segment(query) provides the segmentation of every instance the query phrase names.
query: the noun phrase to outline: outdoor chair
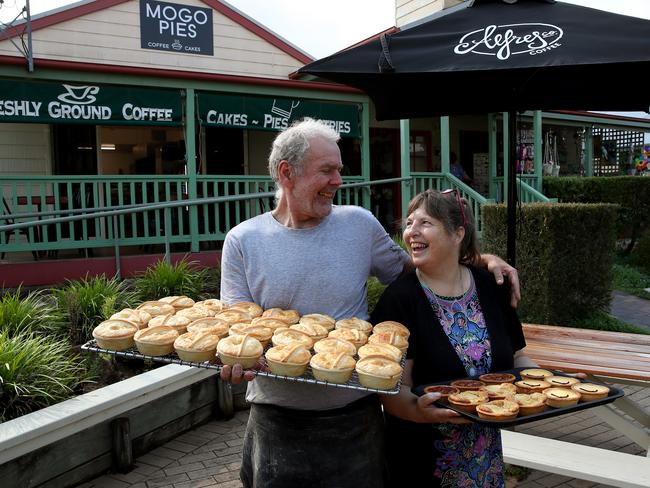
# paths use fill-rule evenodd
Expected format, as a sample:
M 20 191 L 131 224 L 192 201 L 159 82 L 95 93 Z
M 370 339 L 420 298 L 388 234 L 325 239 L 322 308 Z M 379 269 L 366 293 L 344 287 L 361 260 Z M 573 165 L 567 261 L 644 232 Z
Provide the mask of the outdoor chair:
M 11 208 L 9 206 L 4 196 L 2 197 L 3 205 L 3 215 L 7 216 L 12 214 Z M 15 231 L 7 231 L 2 233 L 3 234 L 0 238 L 4 237 L 4 244 L 8 244 L 11 236 L 15 234 Z M 11 225 L 15 223 L 15 219 L 11 218 L 5 218 L 0 221 L 0 225 Z M 21 234 L 25 236 L 28 241 L 30 240 L 30 235 L 29 228 L 23 228 L 19 230 Z M 39 237 L 39 229 L 34 227 L 33 234 L 38 243 Z M 35 260 L 39 260 L 38 251 L 32 251 L 32 254 Z M 0 259 L 4 259 L 6 253 L 3 250 L 0 254 Z

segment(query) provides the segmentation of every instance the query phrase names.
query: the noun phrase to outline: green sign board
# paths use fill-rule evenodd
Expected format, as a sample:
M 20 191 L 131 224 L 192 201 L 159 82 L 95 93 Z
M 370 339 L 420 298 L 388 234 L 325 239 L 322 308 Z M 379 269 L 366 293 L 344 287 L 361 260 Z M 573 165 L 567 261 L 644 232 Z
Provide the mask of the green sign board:
M 0 80 L 0 122 L 65 123 L 107 125 L 144 125 L 163 126 L 182 125 L 182 100 L 180 91 L 79 83 L 55 83 Z
M 329 124 L 343 137 L 360 138 L 359 117 L 361 108 L 359 104 L 351 104 L 324 102 L 297 98 L 259 97 L 218 94 L 198 93 L 198 112 L 201 123 L 207 126 L 242 128 L 260 130 L 279 131 L 289 126 L 292 121 L 307 117 L 323 120 Z

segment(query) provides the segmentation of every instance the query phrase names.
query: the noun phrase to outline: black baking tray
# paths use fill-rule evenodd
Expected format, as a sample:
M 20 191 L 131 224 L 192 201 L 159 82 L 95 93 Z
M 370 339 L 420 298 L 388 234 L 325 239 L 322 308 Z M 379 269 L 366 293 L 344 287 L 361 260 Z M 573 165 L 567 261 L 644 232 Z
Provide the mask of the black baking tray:
M 456 411 L 465 417 L 482 424 L 501 428 L 524 424 L 535 421 L 558 416 L 610 403 L 625 395 L 623 390 L 607 384 L 589 379 L 582 382 L 604 385 L 610 389 L 607 397 L 597 400 L 582 402 L 572 406 L 560 408 L 548 407 L 544 412 L 517 417 L 516 419 L 500 421 L 488 420 L 480 418 L 477 413 L 468 413 L 456 408 L 452 405 L 440 402 L 436 402 L 436 406 Z M 453 381 L 467 379 L 478 380 L 478 376 L 469 376 L 467 377 L 455 378 L 444 381 L 420 385 L 412 388 L 412 392 L 417 395 L 422 396 L 426 387 L 436 385 L 448 385 Z M 493 373 L 510 373 L 516 376 L 516 381 L 521 380 L 520 371 L 529 368 L 514 368 L 509 370 L 499 371 Z M 569 374 L 560 371 L 544 368 L 560 376 L 569 376 Z

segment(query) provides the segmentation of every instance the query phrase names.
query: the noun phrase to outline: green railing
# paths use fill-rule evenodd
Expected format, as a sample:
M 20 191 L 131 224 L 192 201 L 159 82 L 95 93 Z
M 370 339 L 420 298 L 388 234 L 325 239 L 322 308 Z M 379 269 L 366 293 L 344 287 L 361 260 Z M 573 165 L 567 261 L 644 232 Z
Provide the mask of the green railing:
M 556 202 L 558 199 L 552 199 L 547 197 L 530 184 L 536 182 L 535 176 L 529 175 L 519 175 L 517 178 L 517 189 L 518 201 L 523 203 L 542 202 Z M 496 186 L 497 196 L 497 201 L 503 201 L 504 189 L 504 177 L 497 177 L 492 180 Z

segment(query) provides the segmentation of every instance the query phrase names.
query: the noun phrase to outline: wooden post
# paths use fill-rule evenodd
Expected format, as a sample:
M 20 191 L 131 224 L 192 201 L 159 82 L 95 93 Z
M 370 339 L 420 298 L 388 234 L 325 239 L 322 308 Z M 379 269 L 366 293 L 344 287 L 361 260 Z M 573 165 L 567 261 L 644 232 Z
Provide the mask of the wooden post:
M 115 419 L 111 422 L 112 440 L 113 469 L 120 473 L 126 473 L 130 471 L 134 465 L 134 461 L 132 447 L 132 441 L 130 431 L 130 426 L 129 419 L 125 417 Z

